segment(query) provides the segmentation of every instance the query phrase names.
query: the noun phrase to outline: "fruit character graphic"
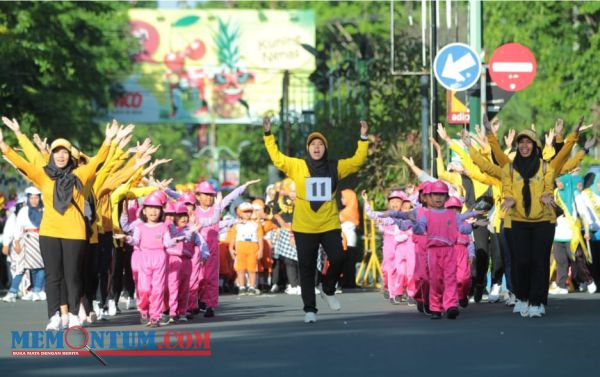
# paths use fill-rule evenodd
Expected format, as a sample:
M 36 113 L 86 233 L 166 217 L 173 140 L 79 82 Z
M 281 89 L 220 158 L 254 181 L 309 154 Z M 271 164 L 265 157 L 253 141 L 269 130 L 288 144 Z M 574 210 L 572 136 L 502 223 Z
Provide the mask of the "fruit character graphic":
M 240 118 L 249 114 L 249 107 L 247 102 L 243 99 L 244 91 L 244 87 L 250 82 L 254 81 L 254 74 L 249 71 L 241 59 L 239 44 L 239 38 L 240 30 L 238 24 L 233 24 L 229 21 L 225 22 L 220 18 L 218 18 L 219 27 L 214 36 L 214 41 L 217 51 L 219 65 L 214 73 L 213 78 L 212 109 L 219 117 L 226 118 Z

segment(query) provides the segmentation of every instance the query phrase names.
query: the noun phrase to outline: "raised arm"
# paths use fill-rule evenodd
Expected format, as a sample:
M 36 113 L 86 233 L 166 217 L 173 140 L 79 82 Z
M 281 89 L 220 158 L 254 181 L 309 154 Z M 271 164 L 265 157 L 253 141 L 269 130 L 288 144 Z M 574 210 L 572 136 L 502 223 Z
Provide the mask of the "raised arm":
M 368 151 L 368 125 L 366 121 L 360 121 L 361 128 L 360 139 L 357 143 L 357 147 L 355 152 L 353 156 L 349 158 L 339 160 L 338 165 L 338 175 L 340 179 L 342 179 L 347 176 L 353 173 L 357 172 L 364 163 L 367 157 Z

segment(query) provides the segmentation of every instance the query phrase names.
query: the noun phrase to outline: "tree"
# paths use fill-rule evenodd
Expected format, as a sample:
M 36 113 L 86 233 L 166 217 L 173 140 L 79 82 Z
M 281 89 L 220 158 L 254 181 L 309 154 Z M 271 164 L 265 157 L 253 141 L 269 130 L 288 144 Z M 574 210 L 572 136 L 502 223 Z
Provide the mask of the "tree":
M 131 68 L 129 55 L 136 47 L 128 32 L 128 4 L 124 2 L 0 2 L 0 59 L 2 66 L 0 73 L 0 114 L 19 119 L 26 133 L 37 132 L 51 140 L 57 137 L 66 137 L 85 150 L 93 150 L 101 141 L 101 130 L 94 121 L 117 95 L 120 89 L 117 82 L 124 77 Z

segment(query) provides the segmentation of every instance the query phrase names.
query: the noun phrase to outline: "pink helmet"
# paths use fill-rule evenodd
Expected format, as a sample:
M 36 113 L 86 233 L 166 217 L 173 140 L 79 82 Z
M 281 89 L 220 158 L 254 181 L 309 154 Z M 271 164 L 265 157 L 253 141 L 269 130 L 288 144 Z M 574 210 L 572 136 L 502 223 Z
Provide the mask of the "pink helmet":
M 143 206 L 151 206 L 162 207 L 164 203 L 160 198 L 158 195 L 149 194 L 143 201 Z
M 175 206 L 175 210 L 174 212 L 179 215 L 182 214 L 188 214 L 188 209 L 185 202 L 178 202 Z
M 216 192 L 213 186 L 207 181 L 203 181 L 196 186 L 195 192 L 200 193 L 208 194 L 212 195 L 216 195 Z
M 196 199 L 193 193 L 187 192 L 186 192 L 179 197 L 177 201 L 178 203 L 182 203 L 196 204 Z
M 399 190 L 394 190 L 389 194 L 387 199 L 390 200 L 393 198 L 397 198 L 402 200 L 403 201 L 408 201 L 409 199 L 408 197 L 403 191 Z
M 429 193 L 433 193 L 448 194 L 449 190 L 447 184 L 442 181 L 439 180 L 434 182 L 429 186 Z
M 425 181 L 420 184 L 417 189 L 418 191 L 422 191 L 423 194 L 429 194 L 428 189 L 431 184 L 431 182 L 429 181 Z
M 168 200 L 165 207 L 165 213 L 176 213 L 176 203 L 171 200 Z
M 160 190 L 155 190 L 148 196 L 153 196 L 158 198 L 161 202 L 161 206 L 165 205 L 168 199 L 167 194 Z
M 458 198 L 454 196 L 451 196 L 446 202 L 444 206 L 446 207 L 444 208 L 450 208 L 455 207 L 462 208 L 463 205 L 461 200 Z

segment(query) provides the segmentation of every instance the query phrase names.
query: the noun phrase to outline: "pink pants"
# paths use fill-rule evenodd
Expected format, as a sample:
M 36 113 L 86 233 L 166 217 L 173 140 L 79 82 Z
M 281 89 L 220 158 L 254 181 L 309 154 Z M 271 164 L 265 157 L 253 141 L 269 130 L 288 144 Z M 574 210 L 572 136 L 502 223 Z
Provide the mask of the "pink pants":
M 426 240 L 424 239 L 415 243 L 415 262 L 413 278 L 415 289 L 413 298 L 420 303 L 425 304 L 429 302 L 429 273 L 427 257 L 427 253 L 425 247 Z
M 429 293 L 429 307 L 431 311 L 440 312 L 448 309 L 452 307 L 457 307 L 458 303 L 456 271 L 457 271 L 457 259 L 453 246 L 445 246 L 441 247 L 427 247 L 427 252 L 429 268 L 429 282 L 430 286 Z
M 457 259 L 457 269 L 456 273 L 458 296 L 459 299 L 466 299 L 471 285 L 471 271 L 468 258 L 468 252 L 467 245 L 461 244 L 456 244 L 454 248 Z
M 187 309 L 189 289 L 189 284 L 192 266 L 190 258 L 187 258 L 173 255 L 169 255 L 168 258 L 168 279 L 167 277 L 169 300 L 168 298 L 169 310 L 169 315 L 172 317 L 185 315 Z
M 140 251 L 136 249 L 134 249 L 132 253 L 131 262 L 132 278 L 135 286 L 137 286 L 138 278 L 140 267 Z M 137 296 L 137 292 L 135 292 L 136 296 L 136 300 L 139 300 L 139 297 Z
M 200 255 L 199 250 L 196 249 L 193 256 L 190 261 L 191 265 L 191 273 L 189 281 L 188 299 L 187 306 L 187 311 L 192 311 L 198 308 L 198 295 L 199 285 L 201 276 L 201 270 Z
M 389 291 L 389 279 L 390 271 L 393 269 L 395 252 L 396 243 L 393 238 L 389 239 L 384 238 L 383 247 L 383 254 L 381 266 L 384 290 Z
M 167 254 L 163 251 L 139 251 L 139 270 L 137 276 L 136 292 L 138 296 L 137 305 L 142 316 L 148 317 L 152 320 L 159 321 L 164 305 L 164 293 L 166 286 L 167 264 Z
M 411 242 L 398 243 L 396 247 L 392 270 L 388 281 L 390 297 L 400 296 L 406 292 L 411 297 L 415 295 L 415 283 L 414 279 L 415 261 L 415 245 Z
M 200 273 L 199 295 L 200 301 L 204 302 L 207 307 L 214 308 L 218 306 L 219 288 L 219 259 L 218 244 L 215 249 L 211 248 L 210 251 L 210 255 L 207 261 L 201 266 Z

